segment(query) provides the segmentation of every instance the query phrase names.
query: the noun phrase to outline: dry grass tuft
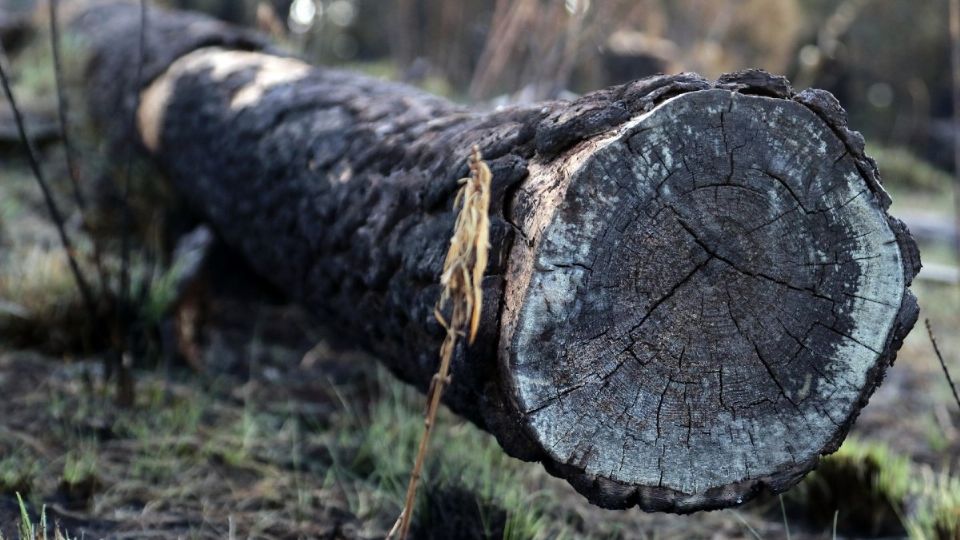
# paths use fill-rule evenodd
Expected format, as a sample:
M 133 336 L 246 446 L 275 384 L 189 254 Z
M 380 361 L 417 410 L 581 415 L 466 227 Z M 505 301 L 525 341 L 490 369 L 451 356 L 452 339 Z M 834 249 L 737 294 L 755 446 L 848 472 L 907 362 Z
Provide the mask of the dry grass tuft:
M 470 177 L 461 180 L 463 186 L 457 195 L 454 206 L 460 208 L 441 276 L 442 293 L 435 309 L 435 317 L 447 332 L 440 352 L 441 364 L 430 385 L 424 431 L 410 479 L 403 510 L 388 536 L 405 539 L 409 533 L 416 492 L 444 385 L 449 382 L 449 369 L 459 336 L 465 335 L 470 343 L 474 341 L 479 325 L 482 302 L 482 278 L 488 261 L 489 239 L 489 208 L 492 173 L 482 158 L 478 147 L 474 146 L 469 161 Z M 453 308 L 449 322 L 443 315 L 443 311 L 449 304 Z
M 73 348 L 82 347 L 92 324 L 72 277 L 68 261 L 60 248 L 34 246 L 15 246 L 0 255 L 0 325 L 0 339 L 19 346 L 39 346 L 49 350 L 69 350 Z
M 443 289 L 435 313 L 437 320 L 446 328 L 455 332 L 464 329 L 469 317 L 469 328 L 468 339 L 470 343 L 474 341 L 479 324 L 482 299 L 482 278 L 488 261 L 490 188 L 492 177 L 490 169 L 482 159 L 478 148 L 474 146 L 470 161 L 471 177 L 460 180 L 463 185 L 455 200 L 455 207 L 461 207 L 444 265 L 441 283 Z M 446 321 L 442 314 L 442 308 L 449 303 L 453 304 L 452 321 Z

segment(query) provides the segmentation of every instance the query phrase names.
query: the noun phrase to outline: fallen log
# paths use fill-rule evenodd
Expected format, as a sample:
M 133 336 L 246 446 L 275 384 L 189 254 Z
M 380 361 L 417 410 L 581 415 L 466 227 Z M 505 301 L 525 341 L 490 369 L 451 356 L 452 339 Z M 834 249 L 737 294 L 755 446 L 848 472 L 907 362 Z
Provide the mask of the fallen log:
M 138 74 L 139 15 L 135 5 L 106 3 L 77 16 L 72 27 L 89 41 L 88 85 L 91 111 L 117 145 L 135 138 L 199 214 L 259 272 L 353 343 L 373 353 L 401 379 L 426 390 L 444 333 L 433 317 L 439 276 L 455 216 L 452 204 L 471 146 L 478 145 L 492 170 L 491 259 L 484 282 L 484 310 L 476 343 L 457 352 L 445 404 L 494 435 L 508 454 L 542 464 L 601 507 L 687 512 L 739 504 L 763 490 L 784 491 L 816 465 L 820 455 L 836 450 L 917 318 L 918 308 L 908 286 L 920 267 L 917 248 L 903 224 L 886 213 L 890 202 L 860 136 L 846 127 L 845 114 L 831 94 L 813 89 L 795 94 L 785 79 L 755 70 L 726 75 L 713 84 L 694 74 L 654 77 L 563 101 L 489 111 L 466 108 L 406 86 L 333 69 L 316 68 L 271 51 L 263 38 L 192 13 L 150 11 L 142 84 Z

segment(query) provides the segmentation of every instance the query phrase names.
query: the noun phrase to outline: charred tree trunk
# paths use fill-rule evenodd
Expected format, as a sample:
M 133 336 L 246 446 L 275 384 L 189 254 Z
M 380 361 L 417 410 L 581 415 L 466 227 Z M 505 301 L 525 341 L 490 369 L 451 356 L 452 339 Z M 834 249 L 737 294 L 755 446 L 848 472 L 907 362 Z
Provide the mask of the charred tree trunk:
M 494 435 L 510 455 L 542 463 L 598 505 L 684 512 L 735 505 L 763 489 L 785 490 L 816 465 L 820 454 L 834 452 L 883 376 L 919 311 L 908 287 L 919 267 L 918 250 L 902 223 L 886 214 L 889 202 L 858 133 L 846 129 L 844 112 L 830 94 L 814 89 L 795 94 L 784 79 L 756 71 L 731 74 L 713 84 L 693 74 L 654 77 L 577 98 L 491 112 L 464 108 L 412 88 L 343 71 L 317 68 L 269 52 L 262 39 L 194 14 L 151 12 L 137 126 L 131 125 L 139 17 L 134 4 L 95 7 L 74 21 L 74 29 L 90 41 L 89 85 L 92 111 L 116 142 L 134 136 L 194 208 L 259 271 L 343 336 L 378 356 L 398 377 L 425 390 L 435 367 L 443 333 L 432 314 L 441 266 L 455 217 L 451 205 L 472 144 L 479 145 L 493 172 L 492 247 L 480 334 L 474 346 L 458 351 L 445 404 Z

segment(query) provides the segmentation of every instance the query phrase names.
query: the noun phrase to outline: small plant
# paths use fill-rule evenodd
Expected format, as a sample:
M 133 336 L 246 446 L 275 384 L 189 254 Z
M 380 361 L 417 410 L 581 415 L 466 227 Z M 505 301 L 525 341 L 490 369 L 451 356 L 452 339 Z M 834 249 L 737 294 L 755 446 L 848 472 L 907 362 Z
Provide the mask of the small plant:
M 33 246 L 29 247 L 16 247 L 0 257 L 4 270 L 0 275 L 0 297 L 7 309 L 0 309 L 0 335 L 18 345 L 42 344 L 46 348 L 55 350 L 79 348 L 83 340 L 89 337 L 90 317 L 77 290 L 67 259 L 61 250 Z
M 866 442 L 850 437 L 838 452 L 824 459 L 818 468 L 790 495 L 794 498 L 799 496 L 811 522 L 816 526 L 825 529 L 831 527 L 836 514 L 841 531 L 864 531 L 872 535 L 896 535 L 904 533 L 905 514 L 908 500 L 913 488 L 911 478 L 913 474 L 909 460 L 894 453 L 884 444 Z
M 203 416 L 209 405 L 205 395 L 188 398 L 169 394 L 162 384 L 152 383 L 145 386 L 138 395 L 136 410 L 117 419 L 113 427 L 118 436 L 129 438 L 137 444 L 140 449 L 132 463 L 130 473 L 138 478 L 154 483 L 167 481 L 176 476 L 182 458 L 190 458 L 196 451 L 191 438 L 197 434 Z
M 45 507 L 41 509 L 38 523 L 34 523 L 30 516 L 28 509 L 20 494 L 17 492 L 16 497 L 18 502 L 20 515 L 17 526 L 18 540 L 75 540 L 58 526 L 54 526 L 51 530 L 48 526 Z M 7 540 L 1 532 L 0 534 L 0 540 Z
M 0 493 L 4 494 L 23 493 L 30 493 L 32 490 L 34 478 L 38 471 L 38 467 L 35 461 L 31 460 L 21 452 L 16 451 L 8 454 L 0 460 Z
M 251 459 L 251 450 L 257 439 L 261 435 L 257 417 L 251 406 L 246 404 L 242 415 L 230 426 L 225 428 L 222 434 L 205 449 L 208 455 L 222 460 L 228 465 L 235 467 L 241 467 L 248 464 Z
M 84 504 L 90 500 L 99 488 L 101 483 L 98 474 L 98 463 L 96 447 L 91 444 L 80 445 L 77 450 L 70 452 L 66 455 L 61 485 L 61 489 L 70 500 Z
M 931 470 L 926 468 L 921 471 L 919 484 L 920 496 L 925 502 L 910 520 L 907 527 L 912 538 L 930 540 L 954 540 L 960 537 L 960 479 L 943 474 L 936 474 Z
M 960 479 L 944 473 L 935 473 L 929 466 L 916 466 L 908 459 L 895 453 L 886 445 L 849 438 L 837 453 L 824 459 L 819 468 L 790 493 L 789 497 L 805 506 L 811 524 L 826 529 L 836 522 L 841 533 L 868 534 L 872 536 L 906 536 L 920 540 L 955 540 L 960 538 Z
M 181 275 L 180 269 L 175 265 L 169 269 L 162 272 L 148 284 L 148 290 L 145 300 L 140 308 L 140 313 L 143 320 L 150 324 L 160 324 L 170 311 L 177 299 L 177 288 Z
M 424 530 L 436 526 L 449 533 L 451 524 L 457 523 L 456 537 L 493 537 L 517 540 L 576 537 L 576 517 L 571 515 L 558 516 L 550 512 L 558 505 L 543 484 L 550 481 L 543 471 L 532 469 L 503 453 L 494 438 L 442 409 L 437 420 L 436 437 L 444 442 L 431 449 L 431 458 L 424 468 L 421 480 L 423 496 L 418 497 L 411 527 L 413 537 L 429 537 Z M 410 464 L 415 458 L 422 429 L 422 396 L 415 390 L 396 380 L 381 368 L 376 378 L 376 398 L 368 412 L 353 410 L 346 401 L 343 410 L 328 430 L 337 436 L 327 444 L 333 465 L 329 468 L 327 486 L 362 482 L 376 487 L 377 499 L 373 501 L 358 497 L 350 502 L 350 510 L 362 519 L 387 515 L 403 502 Z M 483 531 L 497 534 L 484 536 Z

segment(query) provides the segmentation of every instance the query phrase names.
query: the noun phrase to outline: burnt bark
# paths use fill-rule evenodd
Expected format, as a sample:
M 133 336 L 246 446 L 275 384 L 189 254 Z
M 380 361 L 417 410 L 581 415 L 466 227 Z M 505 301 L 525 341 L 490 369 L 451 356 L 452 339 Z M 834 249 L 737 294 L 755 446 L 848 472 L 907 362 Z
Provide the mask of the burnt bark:
M 372 352 L 401 379 L 426 390 L 444 333 L 433 317 L 441 268 L 455 217 L 452 203 L 472 145 L 478 145 L 492 169 L 491 260 L 484 281 L 484 311 L 476 343 L 457 352 L 445 404 L 495 436 L 508 454 L 542 464 L 600 506 L 686 512 L 740 504 L 763 489 L 786 490 L 839 445 L 917 318 L 917 305 L 907 287 L 920 267 L 917 249 L 904 226 L 886 213 L 890 203 L 858 133 L 848 130 L 844 112 L 830 94 L 812 89 L 796 95 L 786 80 L 756 70 L 727 75 L 713 84 L 694 74 L 653 77 L 563 101 L 489 111 L 465 108 L 413 88 L 338 70 L 311 67 L 276 53 L 259 37 L 195 14 L 151 12 L 143 87 L 133 84 L 139 39 L 136 6 L 106 3 L 75 18 L 72 28 L 89 40 L 90 108 L 115 144 L 134 138 L 199 214 L 258 271 L 349 341 Z

